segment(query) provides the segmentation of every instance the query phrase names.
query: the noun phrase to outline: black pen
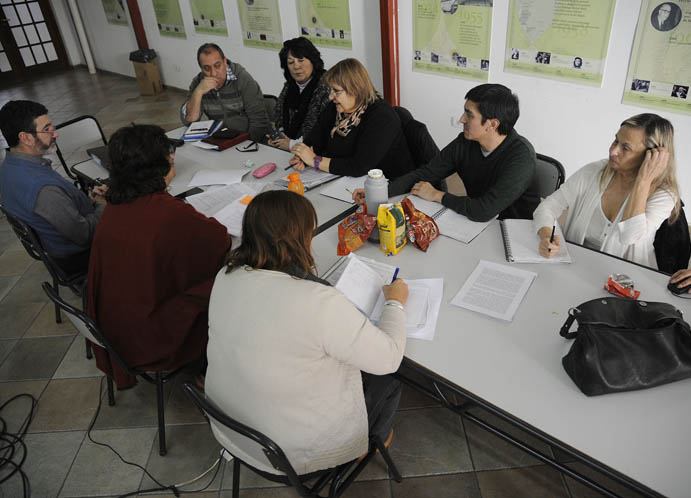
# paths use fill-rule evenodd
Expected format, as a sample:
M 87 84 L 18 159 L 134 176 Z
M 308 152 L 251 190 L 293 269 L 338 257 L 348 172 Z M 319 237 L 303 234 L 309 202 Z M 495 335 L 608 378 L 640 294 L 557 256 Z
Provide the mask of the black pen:
M 283 169 L 286 170 L 286 171 L 293 167 L 293 166 L 289 164 L 286 168 Z
M 553 243 L 555 231 L 556 225 L 556 221 L 555 219 L 553 226 L 549 242 L 551 244 Z M 549 247 L 548 252 L 551 252 L 551 248 L 550 249 Z

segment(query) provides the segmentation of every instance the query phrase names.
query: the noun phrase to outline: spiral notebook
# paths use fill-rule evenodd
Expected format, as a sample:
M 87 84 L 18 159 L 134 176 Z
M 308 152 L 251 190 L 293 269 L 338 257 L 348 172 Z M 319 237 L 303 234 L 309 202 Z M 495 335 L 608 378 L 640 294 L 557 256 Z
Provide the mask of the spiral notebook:
M 556 225 L 555 233 L 561 241 L 559 253 L 550 258 L 545 258 L 540 255 L 538 250 L 540 239 L 536 231 L 532 220 L 510 219 L 500 220 L 501 230 L 507 261 L 514 263 L 571 263 L 572 261 L 568 251 L 567 245 L 563 236 L 560 226 Z
M 472 221 L 465 216 L 445 207 L 438 203 L 428 201 L 414 195 L 407 196 L 412 202 L 416 209 L 426 214 L 435 220 L 439 229 L 441 235 L 452 238 L 461 242 L 468 244 L 484 230 L 494 219 L 487 222 L 478 222 Z

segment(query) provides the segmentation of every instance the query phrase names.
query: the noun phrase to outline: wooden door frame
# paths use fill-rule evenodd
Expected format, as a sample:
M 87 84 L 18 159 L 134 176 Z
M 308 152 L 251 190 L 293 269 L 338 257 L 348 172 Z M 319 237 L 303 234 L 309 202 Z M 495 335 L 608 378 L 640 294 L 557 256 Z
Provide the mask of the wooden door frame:
M 394 106 L 400 104 L 400 82 L 399 59 L 398 16 L 398 0 L 380 0 L 381 49 L 384 99 Z

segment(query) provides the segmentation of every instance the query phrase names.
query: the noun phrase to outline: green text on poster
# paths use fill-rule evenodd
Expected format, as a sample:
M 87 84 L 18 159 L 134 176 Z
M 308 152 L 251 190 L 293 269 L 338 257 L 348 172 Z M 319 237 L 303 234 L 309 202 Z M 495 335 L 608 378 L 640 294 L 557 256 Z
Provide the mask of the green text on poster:
M 182 15 L 178 0 L 152 0 L 153 6 L 155 12 L 158 28 L 161 35 L 164 36 L 179 38 L 186 38 Z
M 314 45 L 335 48 L 352 49 L 352 34 L 351 30 L 349 0 L 296 0 L 298 19 L 300 34 L 309 39 Z
M 245 46 L 278 50 L 282 49 L 283 39 L 278 0 L 237 0 L 243 34 L 243 43 Z
M 227 26 L 223 7 L 222 0 L 190 0 L 190 5 L 195 32 L 200 33 L 219 35 L 223 36 L 227 36 Z

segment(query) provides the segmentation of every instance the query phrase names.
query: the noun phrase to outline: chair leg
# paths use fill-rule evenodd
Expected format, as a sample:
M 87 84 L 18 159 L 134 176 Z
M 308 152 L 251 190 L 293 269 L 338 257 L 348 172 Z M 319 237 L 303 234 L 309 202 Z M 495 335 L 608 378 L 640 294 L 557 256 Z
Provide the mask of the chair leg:
M 55 310 L 56 323 L 61 323 L 61 317 L 59 305 L 56 303 L 54 304 Z M 53 287 L 55 290 L 56 295 L 59 297 L 59 285 L 56 279 L 54 277 L 53 279 Z
M 113 384 L 113 380 L 110 376 L 106 376 L 107 381 L 107 385 L 108 401 L 109 406 L 114 406 L 115 404 L 114 389 Z
M 373 439 L 377 448 L 384 459 L 386 463 L 388 468 L 392 475 L 395 481 L 399 483 L 403 480 L 387 449 L 382 442 L 377 436 L 374 436 Z
M 86 354 L 86 358 L 90 360 L 91 359 L 93 358 L 92 349 L 89 340 L 85 339 Z
M 165 456 L 167 452 L 165 437 L 164 407 L 164 402 L 163 383 L 162 376 L 158 371 L 155 375 L 157 394 L 158 423 L 159 427 L 158 429 L 159 437 L 159 453 L 161 456 Z
M 238 459 L 234 457 L 233 462 L 233 483 L 232 498 L 239 498 L 239 487 L 240 467 L 240 463 Z

